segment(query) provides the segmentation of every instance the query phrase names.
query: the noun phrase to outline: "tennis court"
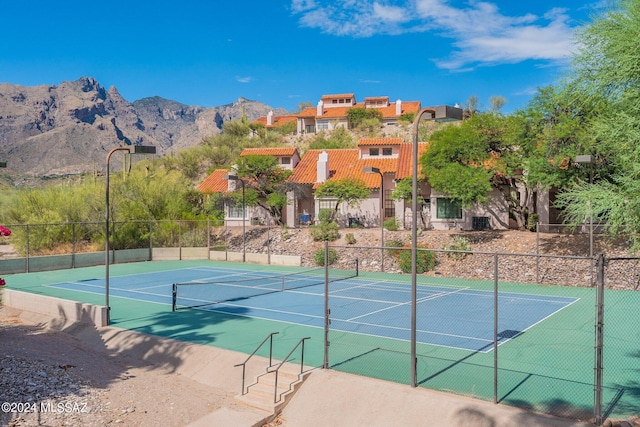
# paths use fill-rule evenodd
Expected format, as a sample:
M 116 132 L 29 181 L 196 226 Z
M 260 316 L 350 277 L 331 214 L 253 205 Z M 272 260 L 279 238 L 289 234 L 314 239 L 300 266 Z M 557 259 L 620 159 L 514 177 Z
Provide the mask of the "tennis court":
M 427 276 L 419 276 L 417 286 L 417 333 L 418 382 L 420 386 L 492 400 L 494 365 L 498 354 L 499 402 L 543 412 L 578 418 L 591 414 L 593 401 L 594 319 L 595 289 L 499 282 L 499 293 L 493 294 L 494 282 Z M 110 281 L 111 321 L 116 327 L 224 348 L 248 354 L 271 332 L 279 332 L 274 351 L 274 358 L 283 358 L 301 337 L 311 337 L 306 346 L 305 364 L 322 367 L 325 348 L 325 294 L 324 271 L 310 271 L 300 268 L 192 260 L 188 261 L 159 261 L 111 265 Z M 408 384 L 410 380 L 411 286 L 409 275 L 363 272 L 356 276 L 352 270 L 338 271 L 330 268 L 327 299 L 330 312 L 329 355 L 332 369 Z M 640 389 L 637 384 L 637 337 L 640 330 L 640 317 L 627 315 L 640 304 L 638 291 L 608 290 L 605 298 L 610 308 L 606 318 L 609 325 L 619 325 L 619 333 L 608 335 L 605 340 L 608 357 L 604 403 L 611 416 L 637 413 L 640 409 Z M 12 275 L 9 282 L 12 289 L 99 305 L 105 305 L 104 265 L 77 269 Z M 176 311 L 172 311 L 174 283 L 181 283 L 176 296 Z M 494 324 L 496 301 L 498 306 L 497 329 Z M 492 345 L 496 330 L 499 351 Z M 268 356 L 267 349 L 258 353 Z
M 198 309 L 320 328 L 324 327 L 324 268 L 297 272 L 270 272 L 205 266 L 111 277 L 110 296 L 163 304 L 169 309 L 173 303 L 173 284 L 178 283 L 175 302 L 178 309 Z M 353 277 L 347 271 L 337 276 L 330 276 L 329 296 L 332 309 L 331 318 L 332 330 L 410 341 L 410 331 L 406 322 L 411 315 L 411 287 L 408 283 Z M 493 349 L 494 323 L 486 313 L 493 313 L 494 299 L 493 292 L 453 286 L 428 285 L 423 282 L 417 291 L 417 303 L 428 315 L 417 320 L 417 341 L 421 343 L 474 351 L 489 351 Z M 499 294 L 500 317 L 498 341 L 503 344 L 575 302 L 577 298 L 507 292 Z M 47 286 L 72 291 L 105 295 L 105 278 L 93 278 L 77 281 L 54 283 Z

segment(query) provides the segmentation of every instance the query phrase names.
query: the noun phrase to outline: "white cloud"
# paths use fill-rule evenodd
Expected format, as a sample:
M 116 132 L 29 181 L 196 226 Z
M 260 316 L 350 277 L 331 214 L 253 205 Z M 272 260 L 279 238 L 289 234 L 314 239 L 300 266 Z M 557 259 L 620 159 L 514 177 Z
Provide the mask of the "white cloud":
M 373 12 L 374 16 L 384 21 L 389 22 L 402 22 L 407 21 L 406 10 L 400 7 L 392 6 L 386 6 L 381 4 L 377 2 L 373 2 Z
M 236 81 L 240 83 L 248 83 L 252 81 L 253 79 L 252 77 L 248 76 L 243 77 L 239 76 L 236 76 Z
M 492 65 L 500 63 L 513 63 L 527 60 L 566 61 L 574 48 L 573 39 L 575 28 L 569 25 L 570 19 L 565 10 L 554 7 L 541 16 L 529 13 L 518 16 L 507 16 L 502 14 L 496 4 L 484 1 L 470 1 L 466 7 L 451 7 L 447 0 L 292 0 L 292 10 L 299 16 L 299 21 L 302 26 L 318 29 L 322 32 L 338 36 L 367 37 L 379 34 L 394 35 L 411 32 L 430 32 L 442 38 L 451 38 L 453 50 L 448 57 L 434 60 L 439 67 L 457 71 L 467 70 L 479 65 Z

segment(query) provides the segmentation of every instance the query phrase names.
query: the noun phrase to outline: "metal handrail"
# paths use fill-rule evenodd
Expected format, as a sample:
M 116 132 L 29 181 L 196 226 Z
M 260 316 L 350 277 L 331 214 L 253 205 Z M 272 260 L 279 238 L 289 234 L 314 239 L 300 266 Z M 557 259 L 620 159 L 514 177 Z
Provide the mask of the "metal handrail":
M 300 340 L 293 348 L 285 358 L 278 365 L 275 369 L 268 372 L 272 373 L 275 372 L 274 399 L 274 403 L 276 403 L 281 399 L 278 399 L 277 387 L 278 385 L 278 376 L 279 370 L 288 360 L 295 350 L 302 344 L 301 353 L 300 374 L 302 374 L 304 370 L 304 344 L 305 340 L 312 338 L 310 337 L 305 337 Z M 281 398 L 282 393 L 279 397 Z
M 246 364 L 256 353 L 263 345 L 267 340 L 270 340 L 269 349 L 269 367 L 273 366 L 272 365 L 272 357 L 273 339 L 273 335 L 280 333 L 278 332 L 272 332 L 265 338 L 247 358 L 244 362 L 234 365 L 236 367 L 242 366 L 242 388 L 241 395 L 247 394 L 245 392 L 245 382 Z

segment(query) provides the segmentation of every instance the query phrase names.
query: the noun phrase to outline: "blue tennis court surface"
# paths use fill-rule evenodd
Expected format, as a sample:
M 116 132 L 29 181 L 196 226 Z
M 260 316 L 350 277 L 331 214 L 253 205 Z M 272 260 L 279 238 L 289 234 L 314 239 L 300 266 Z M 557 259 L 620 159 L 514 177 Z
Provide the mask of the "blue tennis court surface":
M 325 296 L 324 273 L 313 273 L 288 276 L 276 273 L 225 268 L 196 267 L 190 268 L 112 277 L 110 279 L 110 296 L 164 304 L 171 310 L 173 282 L 190 283 L 178 289 L 178 305 L 183 306 L 200 306 L 199 309 L 323 328 Z M 494 295 L 492 291 L 476 290 L 464 287 L 419 284 L 417 288 L 417 342 L 472 351 L 488 352 L 492 350 L 494 335 Z M 329 301 L 332 332 L 341 331 L 410 341 L 411 285 L 403 282 L 351 277 L 329 283 Z M 578 298 L 507 292 L 499 292 L 498 297 L 498 341 L 502 344 L 516 337 L 566 307 L 576 302 Z M 104 277 L 87 280 L 54 284 L 50 286 L 74 291 L 105 294 Z M 292 285 L 298 288 L 282 291 Z M 220 282 L 213 285 L 205 283 L 212 281 Z

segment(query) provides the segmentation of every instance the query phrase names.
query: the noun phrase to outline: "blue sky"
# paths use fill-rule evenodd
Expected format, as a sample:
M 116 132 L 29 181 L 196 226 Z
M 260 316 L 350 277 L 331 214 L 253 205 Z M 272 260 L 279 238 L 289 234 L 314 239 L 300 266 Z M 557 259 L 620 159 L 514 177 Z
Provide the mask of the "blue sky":
M 154 95 L 192 105 L 211 107 L 231 103 L 241 96 L 293 111 L 302 101 L 316 103 L 323 94 L 354 93 L 358 102 L 369 96 L 389 96 L 391 100 L 420 101 L 423 106 L 465 104 L 471 95 L 478 96 L 480 108 L 488 108 L 491 95 L 506 97 L 505 113 L 524 106 L 539 87 L 554 83 L 565 72 L 575 46 L 574 34 L 598 13 L 605 0 L 506 1 L 416 0 L 278 0 L 254 1 L 187 0 L 179 1 L 115 0 L 104 2 L 34 0 L 27 2 L 10 1 L 3 5 L 3 22 L 0 28 L 0 82 L 24 85 L 52 85 L 86 76 L 95 77 L 106 89 L 115 85 L 128 102 Z

